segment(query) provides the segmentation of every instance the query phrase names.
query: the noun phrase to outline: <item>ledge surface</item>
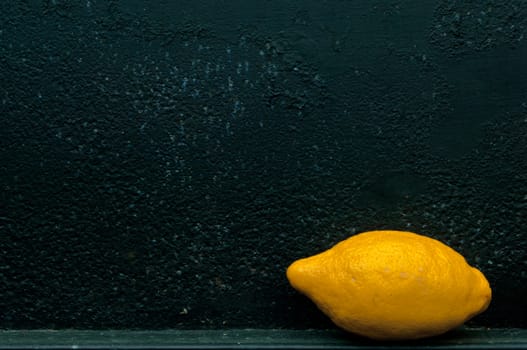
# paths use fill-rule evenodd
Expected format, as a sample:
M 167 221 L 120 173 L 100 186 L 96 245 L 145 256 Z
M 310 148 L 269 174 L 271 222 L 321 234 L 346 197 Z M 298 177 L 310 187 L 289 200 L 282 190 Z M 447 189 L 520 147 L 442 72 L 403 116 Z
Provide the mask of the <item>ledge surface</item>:
M 103 331 L 85 330 L 0 330 L 0 349 L 147 349 L 193 349 L 197 348 L 220 349 L 238 348 L 251 349 L 378 349 L 386 348 L 395 349 L 417 348 L 446 349 L 527 349 L 527 329 L 482 329 L 462 328 L 439 337 L 409 342 L 388 343 L 376 342 L 349 335 L 337 330 L 274 330 L 252 329 L 204 330 L 177 330 L 139 331 L 107 330 Z

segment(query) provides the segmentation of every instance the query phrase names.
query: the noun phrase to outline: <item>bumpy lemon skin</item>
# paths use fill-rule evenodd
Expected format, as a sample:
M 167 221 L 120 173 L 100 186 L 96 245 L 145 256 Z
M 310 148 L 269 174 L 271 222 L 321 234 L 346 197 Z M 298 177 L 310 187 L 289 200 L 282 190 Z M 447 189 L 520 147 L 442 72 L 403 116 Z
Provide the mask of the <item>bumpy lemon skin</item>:
M 348 331 L 378 340 L 398 340 L 423 338 L 438 335 L 459 326 L 472 317 L 486 310 L 491 300 L 491 291 L 488 281 L 480 271 L 470 266 L 462 256 L 451 248 L 435 239 L 404 231 L 371 231 L 353 236 L 322 253 L 296 261 L 287 268 L 287 277 L 293 287 L 310 298 L 338 326 Z

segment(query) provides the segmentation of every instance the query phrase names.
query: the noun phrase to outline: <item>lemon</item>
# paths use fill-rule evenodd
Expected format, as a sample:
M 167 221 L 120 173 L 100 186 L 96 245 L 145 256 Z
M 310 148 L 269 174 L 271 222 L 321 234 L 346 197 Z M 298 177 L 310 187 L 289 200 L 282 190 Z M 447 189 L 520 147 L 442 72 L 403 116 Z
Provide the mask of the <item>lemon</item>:
M 464 257 L 448 246 L 434 239 L 413 233 L 400 231 L 372 231 L 356 235 L 337 244 L 325 252 L 296 261 L 287 268 L 287 277 L 293 287 L 310 298 L 335 324 L 345 330 L 371 338 L 381 340 L 417 339 L 441 334 L 462 324 L 472 317 L 486 310 L 491 300 L 491 291 L 488 281 L 480 271 L 468 265 Z

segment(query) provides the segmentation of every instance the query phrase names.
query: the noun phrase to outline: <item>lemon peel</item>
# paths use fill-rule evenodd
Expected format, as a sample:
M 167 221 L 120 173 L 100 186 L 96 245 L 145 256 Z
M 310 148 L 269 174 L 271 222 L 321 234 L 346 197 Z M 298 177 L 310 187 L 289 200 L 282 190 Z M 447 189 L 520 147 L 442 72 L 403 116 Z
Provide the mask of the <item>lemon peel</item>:
M 308 297 L 338 326 L 348 331 L 374 339 L 385 340 L 417 339 L 442 334 L 462 324 L 474 316 L 486 310 L 491 300 L 491 291 L 488 281 L 481 272 L 467 263 L 464 257 L 451 248 L 437 240 L 410 232 L 385 230 L 365 232 L 348 238 L 322 253 L 295 261 L 287 268 L 287 278 L 293 287 Z

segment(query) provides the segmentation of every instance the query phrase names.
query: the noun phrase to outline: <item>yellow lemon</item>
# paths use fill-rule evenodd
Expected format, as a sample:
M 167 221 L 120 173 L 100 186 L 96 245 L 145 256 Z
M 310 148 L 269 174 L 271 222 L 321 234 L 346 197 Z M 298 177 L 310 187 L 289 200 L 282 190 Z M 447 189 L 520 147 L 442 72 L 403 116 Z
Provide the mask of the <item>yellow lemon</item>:
M 295 261 L 287 270 L 287 277 L 293 287 L 310 298 L 338 326 L 348 331 L 375 339 L 383 340 L 414 339 L 437 335 L 459 326 L 472 317 L 486 310 L 491 300 L 491 291 L 488 281 L 480 271 L 470 266 L 462 256 L 451 248 L 437 240 L 410 232 L 394 231 L 372 231 L 356 235 L 317 255 Z

